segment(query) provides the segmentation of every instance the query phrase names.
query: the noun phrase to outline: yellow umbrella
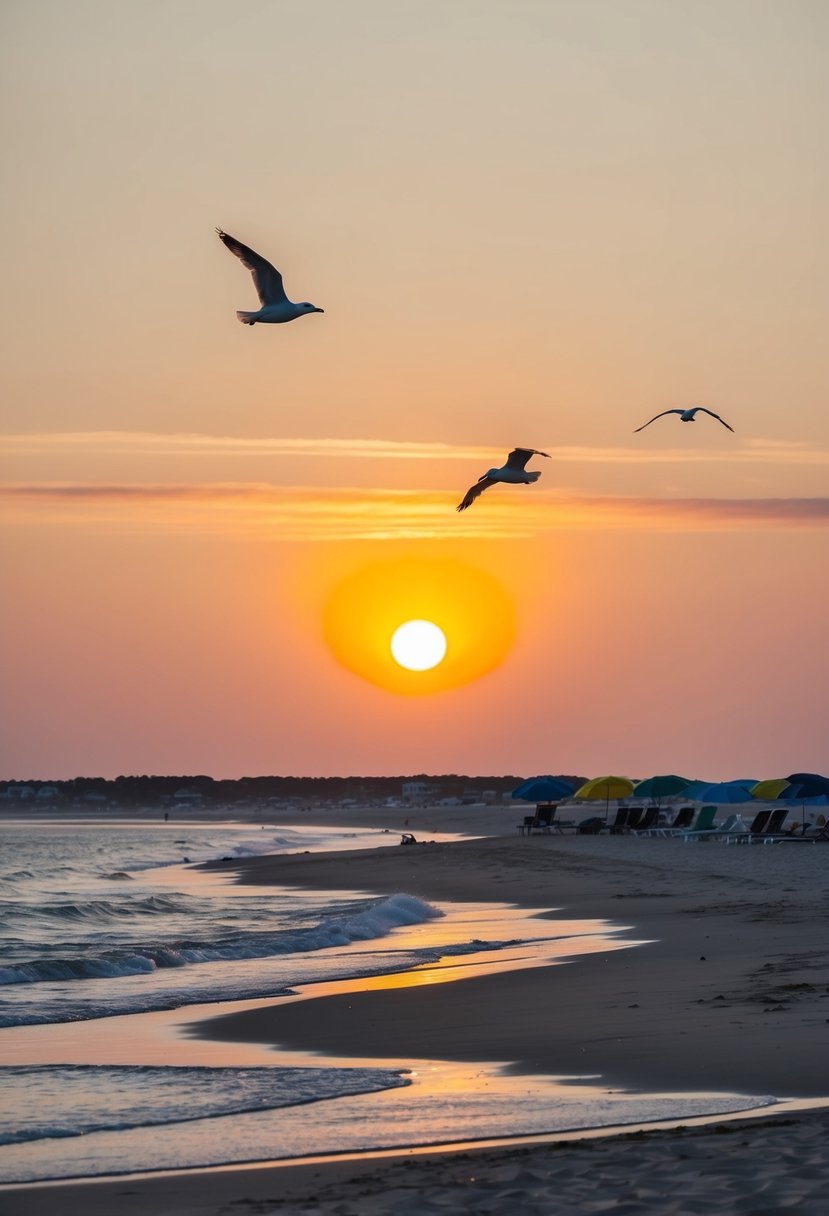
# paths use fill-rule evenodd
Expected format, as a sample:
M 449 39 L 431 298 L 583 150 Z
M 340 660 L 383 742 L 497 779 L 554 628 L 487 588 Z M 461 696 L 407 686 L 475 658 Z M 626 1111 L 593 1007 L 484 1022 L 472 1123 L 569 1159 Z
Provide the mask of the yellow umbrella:
M 605 816 L 607 818 L 609 799 L 618 799 L 627 797 L 634 791 L 634 783 L 627 778 L 615 776 L 605 776 L 592 779 L 575 791 L 575 798 L 587 800 L 605 800 L 606 805 Z
M 782 793 L 791 783 L 788 779 L 784 778 L 763 780 L 757 783 L 750 788 L 750 793 L 751 797 L 763 800 L 773 801 L 778 799 Z

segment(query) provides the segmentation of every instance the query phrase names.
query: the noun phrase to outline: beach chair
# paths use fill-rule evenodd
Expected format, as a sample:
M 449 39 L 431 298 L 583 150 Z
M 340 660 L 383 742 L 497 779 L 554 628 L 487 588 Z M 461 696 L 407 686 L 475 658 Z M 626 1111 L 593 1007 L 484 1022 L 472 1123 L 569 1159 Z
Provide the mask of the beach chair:
M 772 812 L 765 830 L 764 835 L 780 834 L 789 812 L 788 808 L 776 808 Z
M 656 836 L 667 836 L 678 835 L 681 831 L 691 829 L 696 811 L 694 805 L 679 808 L 670 824 L 656 824 L 649 833 Z
M 522 822 L 516 825 L 520 835 L 529 835 L 532 830 L 532 826 L 535 820 L 535 815 L 524 815 Z
M 718 807 L 709 805 L 701 808 L 692 828 L 680 830 L 678 834 L 683 841 L 703 840 L 713 829 Z
M 660 810 L 659 806 L 653 806 L 645 810 L 643 815 L 636 825 L 630 828 L 631 833 L 635 835 L 650 834 L 658 825 Z
M 782 827 L 789 813 L 789 808 L 776 808 L 770 814 L 767 822 L 762 830 L 756 835 L 762 843 L 775 843 L 783 838 Z
M 537 806 L 531 829 L 534 832 L 549 834 L 552 828 L 556 813 L 558 809 L 558 804 L 542 804 Z
M 777 808 L 773 810 L 768 809 L 757 813 L 754 818 L 747 833 L 731 837 L 727 843 L 752 843 L 756 841 L 763 843 L 773 843 L 782 838 L 781 833 L 782 826 L 789 812 L 787 808 Z
M 679 808 L 670 826 L 670 830 L 681 830 L 690 828 L 693 822 L 695 813 L 695 809 L 693 805 L 690 805 Z
M 630 808 L 621 807 L 617 809 L 613 823 L 608 826 L 608 831 L 612 834 L 618 834 L 626 830 L 630 813 Z
M 771 809 L 766 809 L 758 812 L 755 816 L 749 828 L 749 835 L 753 836 L 761 834 L 764 832 L 772 814 Z

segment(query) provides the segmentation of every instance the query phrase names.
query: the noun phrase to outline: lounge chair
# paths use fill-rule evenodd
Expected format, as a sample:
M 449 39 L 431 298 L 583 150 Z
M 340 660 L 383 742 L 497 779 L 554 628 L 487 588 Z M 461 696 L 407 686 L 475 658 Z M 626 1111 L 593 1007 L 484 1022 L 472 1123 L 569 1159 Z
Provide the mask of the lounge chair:
M 649 834 L 657 836 L 663 836 L 678 835 L 681 831 L 691 829 L 696 811 L 693 805 L 679 808 L 670 824 L 657 824 L 652 827 Z
M 644 812 L 644 808 L 635 806 L 628 808 L 628 815 L 626 825 L 626 830 L 630 831 L 638 828 L 642 819 Z
M 659 806 L 653 806 L 645 810 L 642 817 L 635 826 L 628 829 L 635 835 L 646 834 L 650 834 L 658 825 L 660 810 Z
M 789 813 L 789 808 L 778 808 L 773 810 L 765 827 L 758 835 L 762 843 L 775 843 L 784 838 L 786 834 L 782 831 L 784 823 Z
M 671 830 L 685 829 L 690 828 L 694 820 L 695 810 L 694 805 L 680 807 L 674 819 L 670 825 Z
M 773 810 L 763 834 L 768 835 L 780 834 L 784 823 L 787 817 L 789 812 L 788 808 L 778 808 Z
M 612 834 L 619 834 L 627 829 L 631 808 L 621 807 L 617 809 L 614 821 L 608 827 L 608 831 Z
M 747 833 L 732 836 L 726 843 L 751 843 L 758 841 L 765 843 L 773 843 L 785 838 L 781 830 L 789 811 L 788 808 L 775 808 L 777 809 L 758 812 L 751 824 Z
M 537 806 L 536 810 L 536 814 L 533 820 L 531 831 L 548 834 L 554 827 L 555 816 L 558 809 L 558 804 L 542 804 Z
M 703 840 L 713 829 L 718 807 L 709 805 L 701 808 L 694 823 L 693 827 L 685 830 L 681 830 L 677 833 L 684 842 L 691 840 Z
M 757 835 L 761 834 L 765 831 L 771 817 L 772 812 L 769 808 L 758 812 L 755 816 L 749 828 L 750 835 Z
M 554 822 L 556 813 L 558 809 L 558 804 L 541 804 L 536 806 L 536 812 L 532 815 L 526 815 L 516 827 L 521 835 L 528 835 L 539 832 L 548 833 L 552 830 L 560 830 Z

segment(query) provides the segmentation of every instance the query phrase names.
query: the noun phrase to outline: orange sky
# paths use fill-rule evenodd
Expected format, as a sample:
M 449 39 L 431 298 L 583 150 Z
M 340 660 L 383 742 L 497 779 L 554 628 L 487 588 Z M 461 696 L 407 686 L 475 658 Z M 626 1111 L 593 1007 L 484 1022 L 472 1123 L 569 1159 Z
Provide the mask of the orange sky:
M 143 7 L 107 0 L 9 0 L 2 12 L 3 259 L 0 457 L 3 684 L 0 777 L 164 773 L 624 772 L 636 777 L 669 770 L 714 779 L 826 769 L 829 422 L 825 325 L 829 288 L 826 232 L 829 12 L 820 0 L 563 0 L 265 3 L 234 11 L 212 0 Z M 516 637 L 499 666 L 459 687 L 411 698 L 368 682 L 339 664 L 326 642 L 322 619 L 334 585 L 373 563 L 450 559 L 497 580 L 515 607 Z M 233 315 L 256 304 L 250 277 L 214 237 L 217 223 L 276 261 L 292 298 L 314 300 L 326 314 L 249 331 Z M 492 489 L 462 516 L 453 509 L 468 486 L 517 442 L 549 451 L 538 486 Z M 632 433 L 661 408 L 707 404 L 736 428 L 669 418 Z

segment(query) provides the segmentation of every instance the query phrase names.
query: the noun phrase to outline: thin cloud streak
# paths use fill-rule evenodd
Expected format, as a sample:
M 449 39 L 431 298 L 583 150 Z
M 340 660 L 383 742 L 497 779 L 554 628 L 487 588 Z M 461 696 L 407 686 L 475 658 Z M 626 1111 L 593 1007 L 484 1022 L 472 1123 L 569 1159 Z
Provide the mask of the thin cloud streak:
M 285 487 L 262 483 L 234 483 L 161 485 L 148 483 L 121 485 L 66 483 L 24 483 L 0 487 L 9 523 L 71 527 L 106 533 L 226 535 L 296 541 L 329 541 L 333 539 L 393 539 L 522 538 L 554 532 L 580 530 L 674 532 L 799 530 L 829 528 L 829 498 L 665 499 L 534 492 L 531 496 L 492 494 L 460 520 L 454 510 L 457 496 L 438 491 L 343 488 Z
M 0 452 L 8 456 L 55 454 L 194 457 L 201 456 L 304 457 L 340 459 L 376 459 L 481 461 L 486 463 L 503 454 L 503 447 L 366 439 L 215 436 L 195 433 L 168 434 L 151 432 L 98 431 L 0 435 Z M 724 449 L 619 447 L 602 447 L 535 443 L 559 462 L 613 464 L 679 464 L 696 462 L 738 464 L 829 465 L 829 450 L 813 447 L 805 442 L 754 438 Z M 526 442 L 527 436 L 518 436 L 516 442 Z

